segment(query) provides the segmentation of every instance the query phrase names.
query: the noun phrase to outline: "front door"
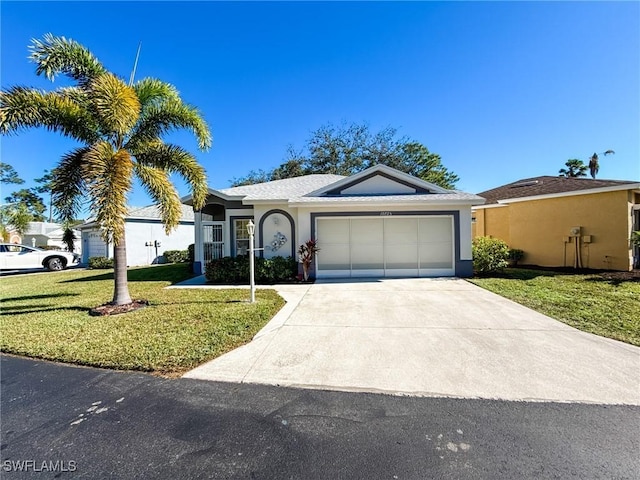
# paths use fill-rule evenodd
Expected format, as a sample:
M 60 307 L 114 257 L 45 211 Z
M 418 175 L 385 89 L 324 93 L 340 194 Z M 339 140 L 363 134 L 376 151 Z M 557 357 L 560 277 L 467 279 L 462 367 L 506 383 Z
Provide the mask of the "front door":
M 208 222 L 202 226 L 203 232 L 203 242 L 204 262 L 205 268 L 209 261 L 221 258 L 224 256 L 224 222 Z

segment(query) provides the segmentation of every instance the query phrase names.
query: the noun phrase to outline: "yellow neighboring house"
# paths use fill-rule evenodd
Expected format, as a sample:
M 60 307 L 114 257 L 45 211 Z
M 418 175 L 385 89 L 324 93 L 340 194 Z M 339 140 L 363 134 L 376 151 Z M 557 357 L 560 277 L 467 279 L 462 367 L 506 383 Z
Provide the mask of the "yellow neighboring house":
M 477 194 L 486 199 L 486 204 L 472 207 L 472 236 L 489 236 L 502 239 L 513 249 L 522 249 L 525 255 L 521 263 L 549 267 L 571 267 L 627 271 L 639 266 L 640 252 L 630 244 L 630 238 L 632 230 L 640 230 L 640 182 L 542 176 L 518 181 Z

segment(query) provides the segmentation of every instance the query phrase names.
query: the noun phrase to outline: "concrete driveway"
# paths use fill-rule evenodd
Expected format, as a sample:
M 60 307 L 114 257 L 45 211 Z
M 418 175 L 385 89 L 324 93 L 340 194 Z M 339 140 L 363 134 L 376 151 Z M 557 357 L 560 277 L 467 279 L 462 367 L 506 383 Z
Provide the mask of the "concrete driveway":
M 352 391 L 384 392 L 394 394 L 523 400 L 585 402 L 612 404 L 640 404 L 640 348 L 582 332 L 459 279 L 385 279 L 278 286 L 277 290 L 287 301 L 287 305 L 250 343 L 186 373 L 185 377 L 212 380 Z

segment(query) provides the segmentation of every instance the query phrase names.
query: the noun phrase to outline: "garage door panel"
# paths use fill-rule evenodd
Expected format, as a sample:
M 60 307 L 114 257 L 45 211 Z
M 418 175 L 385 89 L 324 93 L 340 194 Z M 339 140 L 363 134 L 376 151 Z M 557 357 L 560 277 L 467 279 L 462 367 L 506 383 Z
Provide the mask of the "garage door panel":
M 418 222 L 416 219 L 400 218 L 393 218 L 391 219 L 385 219 L 384 232 L 384 240 L 385 244 L 392 244 L 396 245 L 403 244 L 415 244 L 418 233 Z
M 399 269 L 418 269 L 418 263 L 417 250 L 414 243 L 412 247 L 395 248 L 392 246 L 385 246 L 385 257 L 386 269 L 390 270 Z
M 350 243 L 358 248 L 362 245 L 382 245 L 383 241 L 383 219 L 371 219 L 364 218 L 360 219 L 351 219 L 351 232 Z
M 318 234 L 318 240 L 324 243 L 341 243 L 348 244 L 350 236 L 350 224 L 348 219 L 322 219 L 319 223 Z
M 452 245 L 448 242 L 440 242 L 442 243 L 420 244 L 419 247 L 420 269 L 446 269 L 453 268 L 452 261 Z
M 451 242 L 452 238 L 452 223 L 451 218 L 447 217 L 423 219 L 419 219 L 419 242 L 421 243 L 440 242 L 447 241 Z
M 351 256 L 352 268 L 356 270 L 381 269 L 384 269 L 383 254 L 383 244 L 375 245 L 358 245 L 355 249 L 352 243 Z
M 317 256 L 318 270 L 350 270 L 350 250 L 348 244 L 341 245 L 331 244 L 321 245 L 321 249 Z

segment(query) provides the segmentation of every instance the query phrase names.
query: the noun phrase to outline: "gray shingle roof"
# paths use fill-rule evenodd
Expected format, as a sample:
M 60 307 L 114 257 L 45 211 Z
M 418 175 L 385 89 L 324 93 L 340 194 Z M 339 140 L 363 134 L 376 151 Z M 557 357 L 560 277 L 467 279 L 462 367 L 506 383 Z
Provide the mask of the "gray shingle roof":
M 569 192 L 618 186 L 622 186 L 627 184 L 632 185 L 640 183 L 636 181 L 604 180 L 585 178 L 571 178 L 548 176 L 539 176 L 520 180 L 479 193 L 478 195 L 486 199 L 486 204 L 494 204 L 501 200 L 543 195 L 564 193 Z
M 273 181 L 264 183 L 242 186 L 218 190 L 220 192 L 230 196 L 242 196 L 247 200 L 284 200 L 299 197 L 341 180 L 345 176 L 329 174 L 314 174 Z
M 161 218 L 159 206 L 155 205 L 150 205 L 143 207 L 129 207 L 129 211 L 126 218 L 138 218 L 159 219 Z M 181 205 L 182 211 L 180 221 L 194 221 L 194 216 L 193 207 L 185 205 Z
M 385 195 L 335 196 L 313 195 L 309 194 L 346 178 L 340 175 L 326 174 L 314 174 L 251 185 L 222 189 L 216 191 L 229 196 L 242 197 L 244 202 L 249 204 L 253 201 L 283 200 L 295 204 L 310 204 L 314 203 L 329 204 L 368 203 L 426 203 L 431 202 L 444 203 L 450 201 L 454 202 L 467 201 L 478 204 L 483 202 L 482 198 L 472 194 L 452 190 L 447 193 L 429 194 Z

